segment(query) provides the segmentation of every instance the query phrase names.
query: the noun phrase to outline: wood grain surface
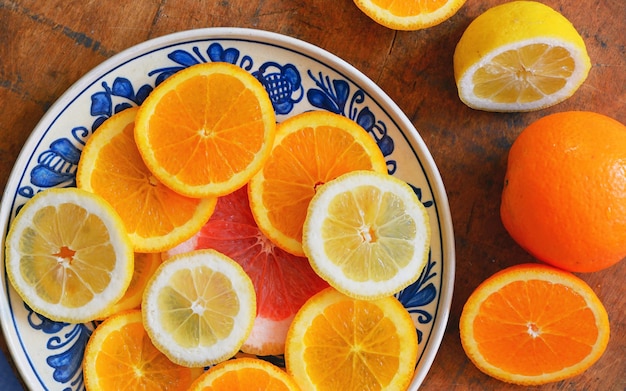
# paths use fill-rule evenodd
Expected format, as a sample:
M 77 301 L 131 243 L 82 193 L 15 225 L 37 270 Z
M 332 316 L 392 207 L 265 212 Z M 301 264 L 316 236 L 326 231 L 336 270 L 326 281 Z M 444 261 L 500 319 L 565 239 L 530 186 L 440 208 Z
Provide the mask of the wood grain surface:
M 478 371 L 467 359 L 460 344 L 458 324 L 462 306 L 474 288 L 484 279 L 506 266 L 534 260 L 506 234 L 499 217 L 499 202 L 509 147 L 523 128 L 535 120 L 550 113 L 571 110 L 597 111 L 626 124 L 626 0 L 541 0 L 565 15 L 576 26 L 586 43 L 593 64 L 588 79 L 573 97 L 554 107 L 535 112 L 507 114 L 476 111 L 468 108 L 458 99 L 453 76 L 452 58 L 455 46 L 467 25 L 478 15 L 503 0 L 469 0 L 457 14 L 440 25 L 422 31 L 398 32 L 379 26 L 358 10 L 351 0 L 129 0 L 107 1 L 79 0 L 0 0 L 0 189 L 5 186 L 16 158 L 30 133 L 45 112 L 65 90 L 91 69 L 122 50 L 148 39 L 187 29 L 222 26 L 247 27 L 277 32 L 307 41 L 341 57 L 371 78 L 399 105 L 419 131 L 439 168 L 448 194 L 454 226 L 456 249 L 456 282 L 448 326 L 439 352 L 421 390 L 516 390 L 520 388 L 492 379 Z M 596 292 L 607 308 L 611 323 L 611 340 L 603 357 L 588 371 L 572 379 L 536 388 L 540 390 L 626 390 L 626 261 L 604 271 L 580 275 Z M 8 354 L 6 343 L 2 338 L 0 346 Z

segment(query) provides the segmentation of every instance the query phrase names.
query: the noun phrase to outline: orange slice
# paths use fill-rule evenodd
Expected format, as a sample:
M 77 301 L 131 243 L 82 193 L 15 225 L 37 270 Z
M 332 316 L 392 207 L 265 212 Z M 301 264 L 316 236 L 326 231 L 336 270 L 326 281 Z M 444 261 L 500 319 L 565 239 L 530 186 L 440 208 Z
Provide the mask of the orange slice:
M 113 315 L 100 324 L 93 332 L 86 346 L 83 361 L 83 373 L 86 391 L 107 390 L 131 391 L 144 390 L 181 391 L 187 389 L 197 377 L 203 373 L 202 368 L 188 368 L 174 364 L 152 344 L 144 328 L 142 321 L 142 315 L 140 310 L 131 310 Z
M 392 29 L 403 30 L 418 30 L 434 26 L 443 22 L 451 17 L 462 7 L 466 0 L 354 0 L 354 3 L 367 15 L 375 21 L 382 25 Z
M 190 239 L 164 254 L 165 257 L 192 250 L 212 248 L 230 257 L 242 266 L 253 282 L 257 300 L 257 314 L 250 334 L 240 349 L 244 352 L 259 355 L 279 355 L 284 353 L 285 341 L 288 328 L 296 313 L 308 298 L 328 286 L 315 272 L 306 258 L 293 255 L 277 247 L 258 229 L 249 207 L 247 188 L 244 187 L 228 195 L 219 198 L 213 215 L 200 231 Z
M 334 390 L 351 391 L 374 390 L 405 390 L 412 379 L 417 359 L 418 346 L 416 329 L 409 313 L 395 297 L 390 296 L 377 300 L 362 300 L 350 298 L 330 287 L 309 299 L 297 314 L 288 333 L 285 357 L 287 371 L 292 375 L 302 390 Z
M 469 358 L 480 370 L 491 376 L 506 382 L 529 386 L 554 382 L 580 374 L 598 360 L 606 348 L 610 334 L 608 316 L 602 304 L 591 288 L 582 280 L 568 272 L 547 266 L 535 264 L 525 264 L 508 268 L 497 273 L 479 285 L 466 302 L 460 320 L 460 332 L 462 345 Z
M 318 186 L 348 172 L 355 170 L 371 170 L 387 174 L 387 169 L 385 159 L 373 138 L 355 122 L 338 114 L 322 111 L 313 111 L 297 115 L 286 120 L 278 125 L 275 143 L 268 160 L 261 170 L 249 182 L 249 194 L 252 213 L 261 231 L 278 246 L 295 255 L 304 256 L 302 245 L 302 229 L 309 203 Z
M 254 390 L 275 391 L 301 391 L 290 375 L 276 366 L 264 360 L 253 358 L 239 358 L 221 363 L 211 368 L 207 371 L 193 383 L 189 390 L 192 391 L 250 391 Z
M 103 123 L 88 140 L 82 153 L 77 172 L 77 186 L 81 188 L 99 195 L 109 202 L 122 218 L 132 241 L 136 252 L 158 252 L 173 247 L 193 235 L 210 217 L 216 202 L 215 198 L 195 199 L 178 194 L 157 180 L 144 163 L 134 140 L 134 123 L 138 108 L 129 108 L 113 116 Z
M 123 222 L 118 215 L 104 199 L 92 193 L 76 188 L 51 188 L 38 193 L 25 204 L 13 221 L 6 238 L 6 270 L 10 281 L 23 300 L 35 311 L 54 321 L 73 323 L 84 323 L 95 319 L 124 295 L 133 274 L 133 250 Z
M 136 119 L 135 139 L 145 163 L 156 177 L 175 191 L 191 197 L 205 197 L 226 194 L 244 185 L 261 167 L 266 160 L 273 143 L 275 132 L 275 116 L 269 96 L 260 82 L 241 68 L 228 63 L 204 63 L 189 67 L 173 75 L 157 86 L 142 104 Z

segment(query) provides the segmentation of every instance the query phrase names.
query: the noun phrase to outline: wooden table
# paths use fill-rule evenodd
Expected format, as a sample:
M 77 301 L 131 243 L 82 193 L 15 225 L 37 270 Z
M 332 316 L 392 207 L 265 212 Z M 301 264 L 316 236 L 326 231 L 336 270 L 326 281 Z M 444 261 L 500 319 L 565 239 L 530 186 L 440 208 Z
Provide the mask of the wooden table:
M 560 11 L 575 25 L 585 40 L 593 65 L 587 81 L 572 98 L 554 107 L 533 113 L 509 114 L 490 113 L 471 110 L 459 101 L 454 83 L 452 57 L 455 46 L 464 30 L 474 17 L 504 0 L 469 0 L 456 15 L 439 26 L 416 32 L 398 32 L 381 27 L 362 14 L 350 0 L 234 0 L 222 1 L 200 0 L 163 1 L 152 0 L 88 1 L 49 0 L 0 0 L 0 188 L 4 188 L 19 151 L 33 128 L 52 103 L 73 83 L 92 68 L 118 52 L 148 39 L 186 29 L 222 26 L 250 27 L 277 32 L 307 41 L 340 56 L 366 74 L 397 102 L 419 131 L 439 167 L 448 193 L 454 226 L 457 256 L 455 289 L 448 327 L 439 352 L 421 389 L 428 390 L 512 390 L 519 389 L 483 375 L 467 360 L 460 343 L 458 325 L 461 308 L 472 290 L 485 278 L 504 267 L 534 260 L 514 243 L 502 226 L 499 215 L 499 203 L 508 149 L 521 130 L 531 122 L 550 113 L 569 110 L 597 111 L 626 123 L 626 2 L 622 0 L 546 0 L 542 1 Z M 589 370 L 576 378 L 539 388 L 543 390 L 626 390 L 626 261 L 607 270 L 580 276 L 594 288 L 609 312 L 612 329 L 611 341 L 603 357 Z M 0 345 L 7 354 L 6 342 L 2 338 Z

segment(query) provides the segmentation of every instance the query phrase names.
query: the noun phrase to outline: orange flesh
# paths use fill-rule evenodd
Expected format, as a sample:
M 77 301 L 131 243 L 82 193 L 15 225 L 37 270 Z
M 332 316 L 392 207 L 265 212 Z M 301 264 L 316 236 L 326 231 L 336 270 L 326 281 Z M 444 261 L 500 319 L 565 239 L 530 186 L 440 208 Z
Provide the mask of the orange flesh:
M 507 372 L 523 375 L 531 376 L 554 372 L 577 363 L 589 355 L 598 337 L 598 331 L 595 325 L 595 317 L 583 298 L 563 285 L 536 280 L 511 282 L 489 297 L 481 304 L 479 312 L 474 321 L 474 337 L 481 353 L 487 361 Z
M 96 361 L 96 368 L 100 389 L 107 390 L 135 390 L 148 389 L 162 385 L 168 385 L 162 390 L 186 390 L 193 379 L 189 368 L 180 367 L 171 363 L 151 342 L 146 333 L 139 317 L 138 321 L 124 326 L 119 330 L 113 331 L 105 340 L 99 348 L 99 352 Z
M 381 8 L 387 10 L 391 13 L 398 16 L 410 16 L 431 13 L 439 9 L 448 3 L 450 0 L 372 0 L 372 3 Z
M 244 170 L 254 158 L 265 142 L 263 115 L 256 96 L 240 81 L 233 77 L 220 74 L 213 74 L 209 77 L 198 76 L 181 83 L 177 88 L 164 96 L 157 105 L 150 121 L 148 138 L 154 147 L 155 158 L 166 171 L 191 185 L 201 185 L 207 182 L 225 182 L 236 173 Z M 242 133 L 249 137 L 242 138 Z
M 124 220 L 127 230 L 142 237 L 152 237 L 164 235 L 188 222 L 190 217 L 196 213 L 201 199 L 186 197 L 170 190 L 154 178 L 142 159 L 134 140 L 134 124 L 130 123 L 122 133 L 114 137 L 109 144 L 103 147 L 95 164 L 99 167 L 103 174 L 91 176 L 91 186 L 95 192 L 107 199 Z

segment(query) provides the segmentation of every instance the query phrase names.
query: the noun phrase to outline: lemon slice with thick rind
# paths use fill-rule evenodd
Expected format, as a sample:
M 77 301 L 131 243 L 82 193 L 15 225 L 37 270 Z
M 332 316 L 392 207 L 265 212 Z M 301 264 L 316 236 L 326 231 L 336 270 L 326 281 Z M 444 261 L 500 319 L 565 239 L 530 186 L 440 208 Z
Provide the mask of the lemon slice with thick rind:
M 410 186 L 393 176 L 370 171 L 359 170 L 342 175 L 319 187 L 309 206 L 303 230 L 303 248 L 314 270 L 332 286 L 350 297 L 362 299 L 375 299 L 394 294 L 417 280 L 427 260 L 430 242 L 430 227 L 427 211 Z
M 468 26 L 458 43 L 454 55 L 454 72 L 460 99 L 471 108 L 488 111 L 513 112 L 533 111 L 557 104 L 572 96 L 588 76 L 591 65 L 584 41 L 573 25 L 562 15 L 548 6 L 532 1 L 515 1 L 491 8 L 479 16 Z
M 6 270 L 11 283 L 22 298 L 34 311 L 54 321 L 81 323 L 93 320 L 123 296 L 133 276 L 133 248 L 121 219 L 108 203 L 98 196 L 76 188 L 43 190 L 24 205 L 13 222 L 6 239 Z
M 250 333 L 256 313 L 256 297 L 252 282 L 241 266 L 225 255 L 214 250 L 198 250 L 187 253 L 179 254 L 162 263 L 150 280 L 144 292 L 142 310 L 145 327 L 154 345 L 175 363 L 190 367 L 208 366 L 225 360 L 235 355 Z

